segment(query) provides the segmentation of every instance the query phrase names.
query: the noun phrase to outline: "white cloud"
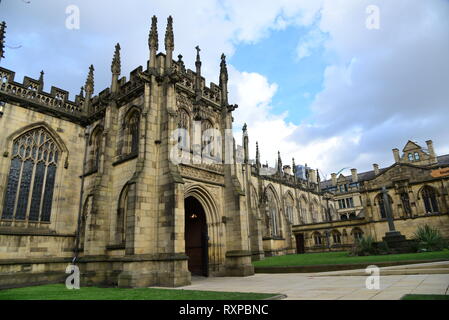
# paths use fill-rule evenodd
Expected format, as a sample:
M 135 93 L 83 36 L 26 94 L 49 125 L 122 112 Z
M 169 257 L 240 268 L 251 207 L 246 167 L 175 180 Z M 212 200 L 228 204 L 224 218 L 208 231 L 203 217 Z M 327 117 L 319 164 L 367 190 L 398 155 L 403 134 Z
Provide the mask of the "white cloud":
M 299 43 L 297 47 L 297 56 L 298 60 L 308 57 L 313 54 L 314 51 L 322 46 L 325 40 L 325 35 L 320 30 L 316 29 L 312 29 L 302 38 L 301 38 Z
M 448 120 L 449 82 L 449 3 L 443 0 L 417 0 L 375 1 L 380 9 L 380 30 L 365 29 L 366 6 L 373 4 L 371 0 L 313 0 L 249 1 L 231 0 L 223 1 L 199 0 L 195 1 L 171 0 L 113 2 L 80 0 L 81 28 L 78 32 L 64 29 L 65 7 L 74 1 L 68 0 L 53 1 L 41 0 L 27 5 L 22 2 L 2 2 L 1 16 L 8 22 L 7 42 L 22 45 L 21 49 L 7 51 L 1 66 L 15 70 L 19 80 L 24 74 L 37 77 L 41 69 L 46 70 L 46 90 L 53 84 L 77 93 L 84 82 L 90 63 L 95 65 L 96 93 L 110 84 L 109 69 L 115 43 L 120 41 L 122 49 L 122 74 L 126 75 L 139 65 L 144 65 L 148 57 L 147 39 L 151 15 L 156 14 L 159 18 L 159 45 L 162 52 L 166 17 L 171 14 L 174 18 L 175 54 L 182 53 L 187 67 L 194 68 L 195 45 L 200 44 L 203 63 L 203 74 L 208 81 L 218 82 L 220 52 L 232 56 L 238 43 L 255 43 L 275 30 L 280 30 L 292 25 L 311 28 L 310 32 L 298 44 L 299 59 L 315 54 L 317 49 L 324 47 L 329 64 L 324 73 L 323 90 L 315 96 L 311 106 L 312 116 L 298 124 L 289 123 L 286 114 L 277 114 L 271 102 L 279 87 L 264 75 L 236 70 L 230 66 L 230 85 L 231 103 L 239 103 L 239 108 L 234 114 L 236 128 L 248 122 L 252 155 L 255 141 L 259 140 L 263 158 L 272 162 L 280 149 L 285 164 L 294 156 L 299 164 L 305 162 L 326 172 L 337 171 L 343 167 L 369 168 L 371 162 L 387 165 L 391 163 L 390 148 L 399 147 L 411 136 L 423 141 L 432 137 L 437 152 L 449 152 L 447 124 Z

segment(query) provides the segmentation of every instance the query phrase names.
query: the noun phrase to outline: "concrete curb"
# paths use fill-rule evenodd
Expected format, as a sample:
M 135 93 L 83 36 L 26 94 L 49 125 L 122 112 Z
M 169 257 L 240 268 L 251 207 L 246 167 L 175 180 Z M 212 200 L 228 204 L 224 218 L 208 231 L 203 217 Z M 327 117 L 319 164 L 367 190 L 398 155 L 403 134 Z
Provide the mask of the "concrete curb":
M 334 271 L 339 271 L 360 269 L 364 269 L 370 265 L 375 265 L 379 267 L 384 267 L 405 265 L 414 264 L 430 263 L 435 262 L 449 261 L 448 259 L 436 259 L 434 260 L 409 260 L 401 261 L 369 263 L 344 264 L 326 265 L 318 265 L 296 266 L 287 266 L 265 267 L 255 267 L 255 273 L 314 273 Z
M 275 295 L 275 296 L 263 299 L 261 300 L 281 300 L 287 298 L 287 295 L 283 294 L 277 294 L 279 295 Z

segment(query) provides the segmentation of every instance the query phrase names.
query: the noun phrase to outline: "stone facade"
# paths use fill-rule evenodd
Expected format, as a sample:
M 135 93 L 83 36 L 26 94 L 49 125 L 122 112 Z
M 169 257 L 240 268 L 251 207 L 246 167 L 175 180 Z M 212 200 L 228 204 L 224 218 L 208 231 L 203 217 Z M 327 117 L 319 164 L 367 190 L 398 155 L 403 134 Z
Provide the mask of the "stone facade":
M 370 235 L 377 241 L 381 241 L 389 229 L 381 191 L 384 186 L 387 190 L 396 230 L 400 231 L 407 239 L 411 239 L 419 226 L 426 224 L 438 229 L 445 238 L 449 238 L 449 200 L 448 196 L 449 184 L 449 155 L 437 156 L 434 150 L 432 141 L 428 139 L 426 149 L 411 141 L 407 142 L 401 154 L 397 148 L 393 149 L 394 163 L 389 167 L 381 168 L 375 163 L 372 171 L 357 173 L 357 169 L 352 169 L 350 176 L 332 174 L 332 179 L 321 183 L 321 190 L 331 193 L 337 207 L 336 213 L 332 220 L 324 223 L 297 225 L 293 227 L 294 233 L 298 236 L 306 238 L 306 251 L 313 252 L 322 251 L 346 250 L 351 248 L 357 238 L 364 235 Z
M 69 101 L 67 91 L 52 86 L 50 93 L 44 92 L 44 73 L 36 80 L 26 76 L 22 83 L 16 82 L 12 71 L 0 67 L 0 146 L 3 156 L 0 160 L 0 288 L 38 283 L 60 281 L 66 277 L 65 268 L 74 259 L 80 268 L 82 285 L 107 285 L 125 287 L 140 287 L 152 285 L 179 286 L 189 284 L 192 272 L 212 276 L 246 276 L 255 273 L 251 261 L 269 256 L 296 252 L 296 245 L 291 226 L 305 220 L 322 221 L 326 205 L 318 181 L 298 179 L 281 164 L 271 173 L 268 168 L 248 159 L 248 131 L 244 128 L 243 148 L 236 145 L 232 135 L 232 111 L 238 106 L 229 104 L 227 87 L 228 77 L 225 56 L 221 57 L 219 85 L 212 83 L 207 87 L 201 73 L 200 50 L 197 46 L 196 71 L 186 70 L 180 54 L 176 62 L 172 57 L 174 48 L 172 18 L 168 18 L 165 39 L 165 53 L 158 53 L 157 18 L 153 17 L 149 39 L 149 60 L 146 68 L 140 67 L 131 72 L 129 80 L 121 76 L 120 45 L 116 46 L 111 67 L 111 86 L 94 95 L 94 66 L 90 67 L 85 85 L 73 101 Z M 176 129 L 184 129 L 188 137 L 174 133 Z M 214 129 L 212 137 L 203 138 L 208 129 Z M 203 153 L 206 146 L 215 146 L 213 152 Z M 183 158 L 180 162 L 173 161 L 173 152 Z M 188 219 L 204 220 L 203 227 Z
M 129 78 L 121 77 L 120 44 L 116 46 L 111 66 L 111 86 L 94 95 L 94 67 L 90 66 L 86 82 L 73 102 L 69 100 L 67 91 L 52 86 L 49 93 L 44 91 L 44 73 L 37 79 L 25 77 L 22 83 L 14 81 L 14 72 L 0 67 L 0 220 L 0 288 L 61 281 L 67 277 L 66 268 L 73 260 L 80 267 L 82 285 L 104 285 L 125 287 L 164 286 L 182 286 L 190 283 L 192 274 L 211 276 L 246 276 L 255 273 L 251 261 L 274 255 L 328 250 L 340 250 L 352 245 L 354 237 L 369 233 L 381 238 L 388 225 L 379 216 L 375 198 L 380 187 L 386 184 L 391 189 L 398 229 L 409 237 L 416 224 L 429 223 L 448 229 L 447 175 L 431 178 L 435 170 L 447 167 L 447 156 L 444 166 L 432 155 L 408 146 L 406 158 L 368 178 L 355 174 L 361 184 L 354 185 L 348 177 L 340 176 L 337 183 L 351 186 L 338 194 L 329 181 L 321 182 L 317 170 L 306 169 L 304 176 L 298 174 L 296 165 L 283 165 L 279 153 L 276 168 L 261 165 L 258 145 L 255 160 L 249 159 L 249 132 L 244 125 L 242 146 L 237 145 L 232 135 L 234 105 L 228 103 L 226 56 L 221 56 L 219 84 L 206 85 L 201 73 L 200 50 L 197 46 L 196 71 L 186 70 L 181 54 L 173 61 L 174 44 L 172 18 L 168 17 L 165 38 L 165 53 L 158 53 L 157 19 L 153 16 L 149 39 L 149 60 L 145 68 L 141 66 L 132 71 Z M 433 186 L 438 194 L 439 211 L 424 215 L 421 197 L 423 185 Z M 403 215 L 398 196 L 405 187 L 410 195 L 411 214 Z M 339 200 L 353 196 L 356 210 L 337 210 Z M 407 163 L 408 153 L 421 152 L 421 162 Z M 335 243 L 328 249 L 323 235 L 326 230 Z

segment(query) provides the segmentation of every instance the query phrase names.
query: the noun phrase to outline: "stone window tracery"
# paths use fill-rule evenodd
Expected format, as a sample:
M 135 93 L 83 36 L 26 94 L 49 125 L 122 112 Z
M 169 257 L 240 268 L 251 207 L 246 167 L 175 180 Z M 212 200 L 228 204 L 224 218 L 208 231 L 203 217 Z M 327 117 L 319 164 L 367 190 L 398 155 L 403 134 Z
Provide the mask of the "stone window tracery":
M 425 186 L 422 190 L 421 192 L 424 203 L 426 213 L 435 213 L 439 212 L 435 189 L 429 186 Z
M 60 151 L 56 143 L 47 131 L 42 128 L 37 128 L 27 132 L 16 139 L 13 143 L 12 158 L 7 183 L 2 215 L 2 219 L 7 219 L 50 222 L 50 221 L 56 173 Z

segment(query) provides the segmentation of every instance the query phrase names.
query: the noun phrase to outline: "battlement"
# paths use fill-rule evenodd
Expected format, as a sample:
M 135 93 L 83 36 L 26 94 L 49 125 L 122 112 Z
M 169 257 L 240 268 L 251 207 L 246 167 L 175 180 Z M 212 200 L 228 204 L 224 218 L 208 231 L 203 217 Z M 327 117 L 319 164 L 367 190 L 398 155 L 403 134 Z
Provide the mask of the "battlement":
M 43 80 L 38 80 L 25 76 L 22 83 L 15 82 L 15 72 L 4 68 L 0 67 L 0 94 L 4 95 L 11 100 L 24 100 L 47 109 L 55 110 L 59 113 L 65 114 L 72 117 L 80 117 L 84 115 L 81 105 L 83 98 L 79 96 L 76 96 L 75 101 L 68 100 L 69 92 L 65 90 L 52 86 L 49 94 L 43 91 Z

